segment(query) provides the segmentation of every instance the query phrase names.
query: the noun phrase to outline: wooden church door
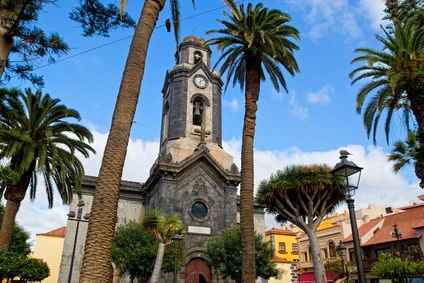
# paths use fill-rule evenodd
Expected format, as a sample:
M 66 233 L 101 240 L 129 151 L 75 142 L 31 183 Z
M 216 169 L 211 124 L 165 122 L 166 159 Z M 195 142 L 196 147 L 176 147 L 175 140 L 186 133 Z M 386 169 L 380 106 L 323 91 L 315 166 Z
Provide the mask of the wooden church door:
M 206 264 L 205 260 L 204 260 L 200 258 L 197 258 L 192 260 L 187 264 L 186 269 L 186 278 L 185 282 L 188 283 L 211 283 L 212 281 L 211 274 L 211 270 Z

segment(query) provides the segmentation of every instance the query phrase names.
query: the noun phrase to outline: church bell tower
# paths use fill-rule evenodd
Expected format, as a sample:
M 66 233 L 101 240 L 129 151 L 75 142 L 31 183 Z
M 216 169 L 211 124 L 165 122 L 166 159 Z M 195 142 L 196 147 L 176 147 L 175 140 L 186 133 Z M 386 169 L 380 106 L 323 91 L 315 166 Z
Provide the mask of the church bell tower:
M 218 73 L 210 69 L 211 50 L 205 45 L 203 39 L 188 35 L 180 45 L 177 56 L 177 63 L 172 70 L 167 71 L 162 91 L 163 95 L 162 122 L 159 156 L 150 171 L 150 175 L 144 184 L 145 199 L 143 203 L 146 209 L 150 207 L 157 207 L 167 214 L 175 212 L 182 218 L 185 228 L 185 235 L 184 239 L 186 267 L 180 271 L 180 282 L 219 282 L 220 274 L 214 274 L 205 262 L 204 251 L 208 239 L 213 236 L 222 236 L 224 230 L 237 225 L 237 188 L 240 182 L 240 173 L 231 156 L 222 149 L 222 137 L 221 94 L 223 83 Z

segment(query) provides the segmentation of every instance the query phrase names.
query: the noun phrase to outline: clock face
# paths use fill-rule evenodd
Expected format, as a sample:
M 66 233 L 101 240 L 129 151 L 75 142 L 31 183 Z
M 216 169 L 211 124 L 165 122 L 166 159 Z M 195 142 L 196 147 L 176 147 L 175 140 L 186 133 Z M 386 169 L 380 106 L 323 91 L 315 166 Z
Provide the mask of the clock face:
M 198 76 L 194 78 L 194 82 L 196 86 L 201 87 L 201 88 L 206 86 L 206 80 L 205 78 L 201 76 Z

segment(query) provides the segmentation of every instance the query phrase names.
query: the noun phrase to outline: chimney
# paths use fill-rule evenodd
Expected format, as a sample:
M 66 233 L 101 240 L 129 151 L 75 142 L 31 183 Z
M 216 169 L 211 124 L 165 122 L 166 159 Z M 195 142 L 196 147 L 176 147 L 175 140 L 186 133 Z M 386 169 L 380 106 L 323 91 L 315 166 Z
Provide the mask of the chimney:
M 364 215 L 363 218 L 364 224 L 369 222 L 369 215 Z

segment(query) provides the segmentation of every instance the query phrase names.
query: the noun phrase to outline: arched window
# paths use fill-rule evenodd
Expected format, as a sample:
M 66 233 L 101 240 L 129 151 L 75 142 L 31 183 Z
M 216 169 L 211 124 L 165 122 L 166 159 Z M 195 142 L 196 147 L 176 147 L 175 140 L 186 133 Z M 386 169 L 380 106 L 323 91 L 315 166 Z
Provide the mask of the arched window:
M 202 60 L 202 56 L 203 57 L 201 52 L 199 51 L 195 51 L 194 54 L 194 63 L 196 64 Z
M 203 105 L 201 101 L 197 99 L 193 101 L 193 125 L 196 125 L 201 126 L 202 122 L 203 110 Z
M 335 243 L 334 242 L 330 242 L 329 245 L 329 251 L 330 257 L 335 257 L 337 256 L 336 251 Z

